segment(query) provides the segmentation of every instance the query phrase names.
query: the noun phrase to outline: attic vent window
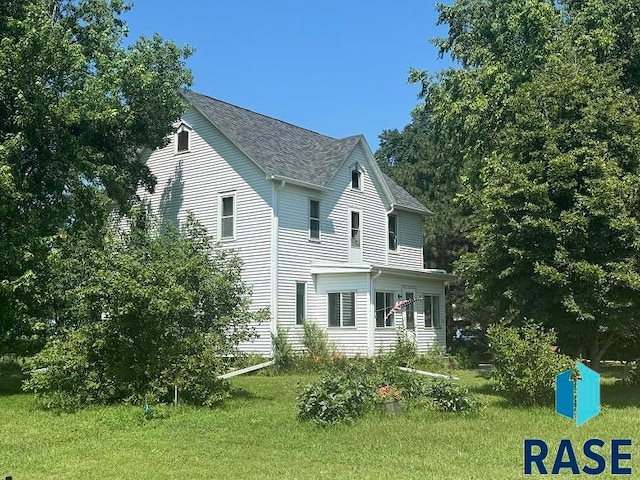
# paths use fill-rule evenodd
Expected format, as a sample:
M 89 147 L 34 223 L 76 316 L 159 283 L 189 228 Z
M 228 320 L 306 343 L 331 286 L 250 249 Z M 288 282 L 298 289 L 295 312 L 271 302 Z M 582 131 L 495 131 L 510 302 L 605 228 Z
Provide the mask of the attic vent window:
M 183 130 L 178 132 L 177 137 L 177 152 L 185 152 L 189 150 L 189 131 L 187 130 Z
M 352 189 L 357 190 L 362 190 L 362 173 L 357 167 L 352 170 L 351 175 Z

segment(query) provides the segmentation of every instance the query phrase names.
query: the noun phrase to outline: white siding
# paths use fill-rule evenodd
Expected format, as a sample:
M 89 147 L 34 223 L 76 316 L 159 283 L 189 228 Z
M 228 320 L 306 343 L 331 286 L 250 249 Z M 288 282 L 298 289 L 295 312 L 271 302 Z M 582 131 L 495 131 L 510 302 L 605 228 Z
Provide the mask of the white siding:
M 397 210 L 392 213 L 397 214 L 398 224 L 398 247 L 396 251 L 389 251 L 388 258 L 388 265 L 392 267 L 419 269 L 423 269 L 423 239 L 422 216 L 418 214 L 404 211 Z
M 173 137 L 168 146 L 150 153 L 147 159 L 147 164 L 157 179 L 155 195 L 141 195 L 148 201 L 152 211 L 171 221 L 184 222 L 190 210 L 213 238 L 218 239 L 218 224 L 219 194 L 226 192 L 235 192 L 236 231 L 234 240 L 222 242 L 222 247 L 234 249 L 240 256 L 243 262 L 242 280 L 252 287 L 252 310 L 270 307 L 270 279 L 271 185 L 264 173 L 224 136 L 192 107 L 183 117 L 183 121 L 192 127 L 189 152 L 177 154 Z M 242 345 L 246 351 L 257 351 L 267 354 L 271 353 L 270 326 L 267 322 L 256 327 L 260 338 L 250 344 Z
M 327 329 L 329 341 L 336 345 L 337 350 L 349 356 L 358 355 L 367 355 L 367 330 L 368 326 L 367 317 L 369 302 L 369 274 L 359 274 L 323 275 L 317 275 L 315 293 L 313 300 L 313 308 L 314 318 L 319 324 Z M 355 327 L 328 327 L 328 294 L 332 292 L 355 292 Z
M 349 258 L 350 209 L 361 211 L 363 262 L 378 265 L 416 269 L 423 269 L 423 254 L 422 215 L 404 211 L 393 211 L 398 217 L 398 252 L 388 252 L 387 210 L 382 199 L 384 195 L 377 188 L 371 176 L 373 168 L 360 144 L 354 150 L 331 181 L 329 186 L 330 190 L 316 191 L 288 185 L 279 192 L 279 201 L 280 229 L 279 234 L 280 266 L 303 259 L 307 260 L 347 262 Z M 321 239 L 319 243 L 309 242 L 309 224 L 308 203 L 310 198 L 321 201 Z M 351 171 L 356 161 L 364 170 L 362 177 L 362 191 L 351 190 Z
M 442 281 L 428 281 L 420 279 L 387 275 L 383 275 L 374 281 L 374 291 L 393 292 L 395 297 L 399 294 L 404 297 L 405 289 L 412 288 L 415 292 L 415 298 L 422 298 L 426 295 L 438 295 L 440 300 L 440 318 L 439 327 L 425 327 L 424 308 L 424 300 L 415 303 L 415 337 L 419 353 L 425 353 L 427 349 L 435 344 L 446 347 L 446 340 L 444 286 Z M 403 325 L 403 319 L 406 309 L 402 313 L 396 314 L 394 327 L 375 328 L 374 341 L 375 352 L 387 351 L 395 345 L 397 334 L 397 327 Z M 371 300 L 375 303 L 375 297 Z
M 331 181 L 329 186 L 330 190 L 317 191 L 288 184 L 278 191 L 279 238 L 278 245 L 278 324 L 289 330 L 289 337 L 296 348 L 300 346 L 302 327 L 295 325 L 295 282 L 307 282 L 307 318 L 327 328 L 327 288 L 338 292 L 342 281 L 347 281 L 344 292 L 355 288 L 351 277 L 343 275 L 331 277 L 319 275 L 316 286 L 310 272 L 310 262 L 315 261 L 349 262 L 350 208 L 361 212 L 363 263 L 419 269 L 423 268 L 422 251 L 422 216 L 402 211 L 397 211 L 399 228 L 398 252 L 392 255 L 388 254 L 386 208 L 382 200 L 382 195 L 371 176 L 373 168 L 363 146 L 358 145 Z M 340 344 L 345 354 L 366 353 L 367 347 L 368 291 L 368 275 L 364 275 L 366 282 L 356 284 L 363 290 L 357 296 L 357 328 L 328 329 L 330 338 Z M 309 239 L 309 199 L 320 200 L 321 220 L 320 242 Z M 351 190 L 351 171 L 356 162 L 362 167 L 362 191 Z M 395 341 L 395 330 L 391 338 Z
M 307 286 L 307 319 L 327 329 L 330 340 L 346 355 L 367 354 L 368 332 L 375 327 L 375 319 L 370 319 L 375 299 L 370 298 L 369 274 L 310 275 L 310 264 L 314 261 L 348 262 L 349 258 L 350 208 L 361 211 L 363 263 L 415 269 L 422 269 L 422 216 L 398 210 L 398 252 L 388 252 L 386 207 L 381 189 L 371 177 L 373 170 L 372 157 L 362 144 L 357 146 L 336 174 L 326 190 L 318 191 L 287 184 L 274 186 L 264 173 L 221 133 L 196 111 L 191 108 L 182 118 L 191 128 L 190 151 L 176 155 L 174 140 L 166 147 L 148 154 L 147 162 L 157 179 L 156 194 L 145 196 L 152 210 L 173 221 L 183 222 L 191 210 L 215 240 L 218 236 L 219 222 L 219 195 L 226 192 L 234 192 L 236 217 L 235 240 L 223 242 L 222 247 L 236 250 L 243 261 L 243 280 L 253 288 L 252 309 L 265 308 L 271 306 L 272 222 L 273 195 L 277 195 L 278 240 L 276 290 L 278 323 L 289 330 L 289 336 L 295 347 L 301 348 L 302 326 L 295 326 L 296 282 L 305 282 Z M 328 328 L 327 292 L 356 292 L 356 327 Z M 425 329 L 422 311 L 416 314 L 416 334 L 420 350 L 424 351 L 436 339 L 444 345 L 444 320 L 440 331 Z M 259 340 L 241 345 L 245 351 L 271 354 L 270 323 L 257 326 Z M 309 199 L 320 200 L 321 237 L 319 242 L 309 239 Z M 444 294 L 442 282 L 424 282 L 416 287 L 416 295 L 437 294 L 441 296 L 441 310 L 444 314 Z M 377 329 L 374 335 L 375 351 L 395 343 L 395 329 Z M 398 292 L 407 282 L 394 277 L 383 276 L 377 281 L 375 290 L 384 287 L 383 282 L 391 282 L 390 291 Z M 356 162 L 362 167 L 362 191 L 351 190 L 351 171 Z

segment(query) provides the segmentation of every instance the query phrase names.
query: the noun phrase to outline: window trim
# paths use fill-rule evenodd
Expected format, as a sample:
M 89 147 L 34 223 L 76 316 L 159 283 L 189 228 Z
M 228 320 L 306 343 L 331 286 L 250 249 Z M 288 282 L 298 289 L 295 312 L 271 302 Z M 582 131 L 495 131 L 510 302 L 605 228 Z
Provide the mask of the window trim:
M 182 121 L 179 126 L 178 126 L 174 135 L 175 143 L 175 147 L 174 154 L 179 155 L 191 152 L 191 140 L 193 129 L 189 125 Z M 179 150 L 179 135 L 185 132 L 188 134 L 187 137 L 187 148 L 184 150 Z
M 237 227 L 237 196 L 235 191 L 230 192 L 224 192 L 218 194 L 218 239 L 223 242 L 233 241 L 236 239 Z M 233 230 L 233 235 L 230 237 L 222 237 L 223 203 L 223 198 L 233 198 L 233 214 L 232 216 L 233 222 L 232 226 Z
M 295 286 L 296 284 L 295 299 L 295 325 L 302 325 L 307 317 L 307 303 L 308 305 L 307 298 L 307 282 L 296 281 Z M 298 299 L 298 293 L 299 295 L 298 288 L 302 285 L 304 290 L 302 291 L 303 297 L 302 314 L 302 318 L 298 319 L 298 306 L 299 308 Z
M 309 241 L 318 243 L 321 242 L 322 234 L 322 220 L 322 204 L 320 200 L 316 198 L 308 198 L 308 237 Z M 316 238 L 312 236 L 312 232 L 311 225 L 312 220 L 316 220 L 318 223 L 318 237 Z M 318 217 L 311 217 L 311 202 L 318 202 Z
M 384 297 L 385 301 L 384 313 L 385 317 L 393 308 L 395 304 L 396 292 L 383 290 L 376 290 L 374 293 L 374 298 L 375 318 L 376 324 L 375 329 L 384 329 L 395 328 L 395 314 L 390 315 L 386 321 L 390 323 L 382 326 L 378 326 L 377 316 L 378 314 L 377 295 L 381 293 Z M 390 295 L 391 303 L 387 304 L 387 295 Z
M 397 253 L 399 249 L 399 216 L 396 214 L 387 214 L 387 247 L 388 251 L 393 253 Z M 392 249 L 390 243 L 390 237 L 391 231 L 389 227 L 389 224 L 391 217 L 395 218 L 395 247 L 396 248 Z
M 356 249 L 363 250 L 363 215 L 362 210 L 356 209 L 348 209 L 348 244 L 350 249 Z M 357 213 L 359 221 L 359 229 L 358 227 L 359 235 L 359 246 L 352 246 L 352 239 L 353 227 L 352 223 L 353 217 L 353 213 Z
M 341 328 L 339 329 L 348 328 L 356 328 L 356 308 L 357 296 L 355 291 L 329 291 L 326 296 L 327 300 L 327 328 Z M 331 325 L 331 320 L 329 312 L 330 299 L 330 295 L 339 295 L 339 304 L 340 308 L 339 315 L 339 325 Z M 343 296 L 346 295 L 353 295 L 353 325 L 344 325 L 344 305 Z

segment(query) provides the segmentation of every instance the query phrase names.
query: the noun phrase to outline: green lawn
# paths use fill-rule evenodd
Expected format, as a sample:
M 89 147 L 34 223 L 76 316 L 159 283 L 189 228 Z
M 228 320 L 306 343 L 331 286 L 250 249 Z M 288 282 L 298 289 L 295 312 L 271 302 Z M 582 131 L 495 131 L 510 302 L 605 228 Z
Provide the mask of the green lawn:
M 12 474 L 14 480 L 41 479 L 134 479 L 287 478 L 500 479 L 526 478 L 522 473 L 522 452 L 524 438 L 542 438 L 553 448 L 561 438 L 570 438 L 579 449 L 585 439 L 596 437 L 607 441 L 613 438 L 630 438 L 640 443 L 640 388 L 614 387 L 612 378 L 605 378 L 602 387 L 603 413 L 580 428 L 555 414 L 552 407 L 527 409 L 508 408 L 500 397 L 491 394 L 488 382 L 477 373 L 462 372 L 463 382 L 478 394 L 485 406 L 478 417 L 461 417 L 424 411 L 410 411 L 397 418 L 377 412 L 354 424 L 322 429 L 298 422 L 295 413 L 295 397 L 298 383 L 311 378 L 302 376 L 256 376 L 235 378 L 232 383 L 243 392 L 217 409 L 180 408 L 167 418 L 144 421 L 141 408 L 125 406 L 88 409 L 77 413 L 59 415 L 35 409 L 31 395 L 12 393 L 6 381 L 0 390 L 0 479 Z M 640 478 L 640 447 L 636 443 L 632 446 L 634 474 Z M 584 463 L 578 451 L 578 462 Z

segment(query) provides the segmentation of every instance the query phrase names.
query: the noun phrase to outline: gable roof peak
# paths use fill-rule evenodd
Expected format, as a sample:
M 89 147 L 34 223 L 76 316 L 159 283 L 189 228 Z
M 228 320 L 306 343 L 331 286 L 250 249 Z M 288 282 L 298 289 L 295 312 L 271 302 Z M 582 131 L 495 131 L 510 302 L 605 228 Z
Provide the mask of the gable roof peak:
M 378 170 L 366 140 L 361 134 L 336 139 L 248 109 L 189 90 L 181 90 L 181 94 L 185 100 L 269 176 L 289 179 L 312 188 L 327 188 L 332 178 L 356 146 L 361 143 L 373 163 L 374 171 Z M 388 203 L 400 207 L 405 207 L 415 211 L 427 213 L 427 209 L 396 184 L 391 183 L 384 177 L 379 179 L 385 186 L 383 196 L 387 198 Z

